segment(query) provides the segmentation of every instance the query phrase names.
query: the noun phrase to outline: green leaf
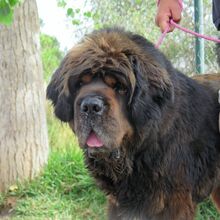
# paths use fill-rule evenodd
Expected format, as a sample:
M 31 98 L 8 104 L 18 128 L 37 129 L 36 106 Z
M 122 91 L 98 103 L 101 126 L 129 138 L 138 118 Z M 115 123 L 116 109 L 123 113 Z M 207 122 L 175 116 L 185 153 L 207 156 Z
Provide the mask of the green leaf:
M 13 16 L 14 8 L 16 5 L 17 4 L 21 2 L 21 0 L 0 0 L 0 23 L 7 25 L 11 24 L 13 20 Z
M 81 21 L 80 23 L 80 20 L 78 20 L 74 19 L 76 20 L 72 20 L 72 24 L 74 25 L 78 25 L 76 26 L 80 25 Z
M 4 17 L 5 16 L 6 16 L 10 13 L 11 9 L 9 5 L 9 4 L 4 1 L 4 2 L 0 4 L 0 16 Z
M 67 14 L 68 16 L 72 16 L 73 17 L 74 16 L 74 12 L 72 8 L 68 8 L 67 10 Z
M 88 18 L 91 18 L 92 16 L 92 12 L 88 11 L 89 12 L 84 12 L 84 16 Z
M 8 25 L 12 23 L 13 15 L 13 11 L 10 7 L 9 4 L 7 4 L 5 0 L 4 2 L 2 1 L 0 5 L 0 23 L 2 23 L 6 25 Z
M 16 4 L 20 2 L 20 0 L 8 0 L 9 3 L 11 7 L 15 6 Z
M 12 23 L 13 19 L 13 14 L 11 11 L 11 13 L 4 17 L 1 17 L 0 15 L 0 23 L 4 24 L 5 25 L 10 25 Z

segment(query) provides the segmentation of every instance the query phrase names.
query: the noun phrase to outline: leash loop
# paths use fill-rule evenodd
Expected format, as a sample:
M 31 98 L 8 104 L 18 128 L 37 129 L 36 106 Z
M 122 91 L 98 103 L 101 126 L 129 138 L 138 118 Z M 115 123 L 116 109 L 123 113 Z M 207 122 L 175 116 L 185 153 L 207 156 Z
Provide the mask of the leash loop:
M 172 25 L 176 28 L 184 32 L 192 35 L 196 37 L 206 39 L 204 40 L 212 41 L 218 43 L 220 43 L 220 40 L 217 38 L 213 37 L 198 33 L 183 27 L 178 24 L 171 19 L 169 24 L 165 31 L 163 32 L 158 41 L 155 45 L 156 48 L 159 48 L 163 41 L 169 31 L 170 27 L 170 25 Z

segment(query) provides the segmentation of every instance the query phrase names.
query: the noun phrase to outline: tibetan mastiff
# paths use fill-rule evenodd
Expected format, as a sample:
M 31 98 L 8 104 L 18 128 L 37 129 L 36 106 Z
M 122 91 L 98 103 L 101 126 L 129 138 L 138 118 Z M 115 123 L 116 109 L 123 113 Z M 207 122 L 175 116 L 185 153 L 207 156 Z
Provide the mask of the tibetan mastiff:
M 220 87 L 220 76 L 199 77 L 195 80 L 186 76 L 173 67 L 164 55 L 154 47 L 154 45 L 141 36 L 115 28 L 96 31 L 88 35 L 79 43 L 70 50 L 53 76 L 47 90 L 47 97 L 53 102 L 55 114 L 61 121 L 68 123 L 78 138 L 79 144 L 85 154 L 85 162 L 91 174 L 96 180 L 99 187 L 107 194 L 109 205 L 108 217 L 112 220 L 127 220 L 131 219 L 152 220 L 190 220 L 194 218 L 196 205 L 211 195 L 217 206 L 220 206 L 220 137 L 218 125 L 219 108 L 217 91 Z

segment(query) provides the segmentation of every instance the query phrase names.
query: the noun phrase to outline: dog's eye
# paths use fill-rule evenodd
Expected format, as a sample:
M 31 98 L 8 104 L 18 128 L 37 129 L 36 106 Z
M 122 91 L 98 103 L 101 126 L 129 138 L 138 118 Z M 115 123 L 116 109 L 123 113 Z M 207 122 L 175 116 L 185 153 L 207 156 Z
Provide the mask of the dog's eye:
M 83 76 L 78 80 L 77 85 L 77 87 L 81 87 L 86 84 L 90 83 L 92 79 L 92 75 L 91 74 L 87 74 Z
M 87 84 L 91 82 L 92 80 L 92 75 L 91 74 L 87 74 L 81 77 L 80 78 L 77 84 L 78 84 L 79 87 L 84 86 L 82 85 Z
M 91 82 L 92 78 L 92 75 L 91 74 L 88 74 L 84 75 L 81 79 L 82 83 L 86 84 L 90 82 Z
M 115 91 L 122 95 L 125 95 L 127 93 L 127 89 L 122 83 L 118 82 L 116 84 L 115 82 L 114 89 Z
M 127 93 L 127 89 L 124 84 L 119 81 L 114 77 L 110 75 L 105 75 L 104 80 L 107 85 L 112 88 L 117 92 L 122 95 L 125 95 Z

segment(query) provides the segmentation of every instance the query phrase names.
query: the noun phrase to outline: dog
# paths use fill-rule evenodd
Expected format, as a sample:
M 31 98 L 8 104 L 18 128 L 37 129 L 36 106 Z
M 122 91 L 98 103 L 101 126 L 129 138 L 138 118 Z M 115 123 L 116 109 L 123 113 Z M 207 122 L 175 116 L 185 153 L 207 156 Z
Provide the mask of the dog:
M 92 32 L 69 51 L 52 77 L 47 89 L 47 98 L 51 100 L 54 106 L 55 115 L 62 121 L 68 123 L 78 138 L 79 144 L 84 153 L 86 165 L 99 186 L 108 196 L 108 219 L 113 220 L 127 220 L 131 219 L 152 220 L 189 220 L 194 219 L 197 204 L 211 195 L 216 205 L 220 208 L 220 177 L 219 173 L 220 159 L 220 137 L 218 125 L 219 106 L 218 101 L 218 90 L 220 86 L 220 75 L 199 76 L 193 79 L 186 76 L 173 67 L 167 58 L 148 41 L 141 36 L 115 27 Z

